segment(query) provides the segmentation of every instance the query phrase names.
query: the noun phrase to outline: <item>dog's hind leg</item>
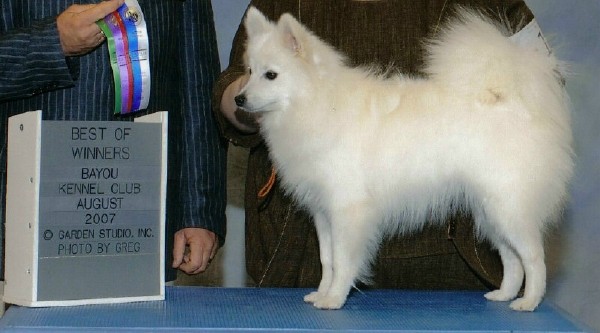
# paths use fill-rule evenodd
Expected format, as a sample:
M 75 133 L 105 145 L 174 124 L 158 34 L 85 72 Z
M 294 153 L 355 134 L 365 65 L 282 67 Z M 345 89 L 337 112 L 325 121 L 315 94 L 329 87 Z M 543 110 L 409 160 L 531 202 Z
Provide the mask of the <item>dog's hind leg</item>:
M 545 293 L 546 285 L 546 268 L 544 260 L 544 256 L 543 239 L 541 231 L 535 227 L 527 226 L 517 233 L 513 232 L 510 236 L 509 241 L 513 246 L 521 260 L 525 273 L 525 285 L 524 296 L 513 301 L 510 306 L 513 310 L 522 311 L 533 311 L 541 301 Z
M 495 240 L 494 243 L 500 254 L 503 266 L 503 277 L 500 289 L 486 293 L 485 296 L 488 300 L 497 301 L 506 301 L 514 299 L 517 295 L 522 285 L 523 281 L 524 273 L 521 261 L 514 250 L 503 240 Z
M 357 279 L 365 276 L 371 259 L 377 247 L 379 236 L 379 229 L 372 206 L 368 204 L 361 203 L 334 211 L 331 218 L 331 223 L 332 265 L 333 269 L 331 283 L 325 295 L 320 294 L 314 300 L 313 305 L 318 308 L 325 309 L 340 309 L 344 304 L 348 294 Z
M 546 269 L 544 259 L 543 236 L 540 226 L 536 224 L 530 214 L 519 213 L 518 205 L 512 205 L 511 213 L 503 214 L 501 218 L 491 217 L 496 219 L 494 234 L 491 239 L 499 249 L 504 267 L 504 275 L 500 290 L 486 294 L 486 298 L 494 300 L 508 300 L 517 295 L 523 280 L 522 274 L 524 270 L 525 280 L 524 296 L 515 300 L 509 305 L 513 310 L 522 311 L 534 311 L 544 296 L 546 285 Z M 516 260 L 520 261 L 519 265 Z
M 331 225 L 323 213 L 313 214 L 314 222 L 316 227 L 319 244 L 320 259 L 322 268 L 322 277 L 317 291 L 311 292 L 304 297 L 305 302 L 313 303 L 326 295 L 331 284 L 333 273 L 333 269 L 332 265 L 333 259 L 331 232 Z

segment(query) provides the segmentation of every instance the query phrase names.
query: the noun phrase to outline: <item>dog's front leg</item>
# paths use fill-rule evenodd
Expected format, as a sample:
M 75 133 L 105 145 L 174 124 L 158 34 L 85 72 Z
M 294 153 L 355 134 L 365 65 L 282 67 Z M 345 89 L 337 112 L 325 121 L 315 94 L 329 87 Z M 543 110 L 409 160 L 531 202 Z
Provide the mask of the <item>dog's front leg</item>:
M 332 265 L 333 269 L 331 277 L 326 278 L 332 280 L 325 296 L 320 293 L 313 303 L 316 308 L 325 309 L 339 309 L 344 305 L 348 294 L 354 283 L 360 276 L 364 275 L 376 247 L 379 234 L 371 207 L 366 204 L 357 204 L 332 212 L 330 229 L 331 231 L 330 240 L 332 247 Z
M 325 296 L 331 284 L 333 273 L 333 268 L 332 266 L 333 258 L 331 232 L 331 225 L 323 213 L 313 214 L 318 237 L 320 255 L 320 259 L 322 267 L 322 277 L 317 291 L 307 294 L 304 298 L 304 302 L 314 303 Z

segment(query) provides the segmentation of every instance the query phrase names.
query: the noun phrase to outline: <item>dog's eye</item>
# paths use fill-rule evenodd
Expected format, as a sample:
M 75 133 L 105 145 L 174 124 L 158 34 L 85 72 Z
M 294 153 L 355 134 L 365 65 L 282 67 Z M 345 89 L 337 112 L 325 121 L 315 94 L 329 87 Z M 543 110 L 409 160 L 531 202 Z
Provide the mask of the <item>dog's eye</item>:
M 275 72 L 271 71 L 267 71 L 265 74 L 265 76 L 268 80 L 272 80 L 276 79 L 278 74 Z

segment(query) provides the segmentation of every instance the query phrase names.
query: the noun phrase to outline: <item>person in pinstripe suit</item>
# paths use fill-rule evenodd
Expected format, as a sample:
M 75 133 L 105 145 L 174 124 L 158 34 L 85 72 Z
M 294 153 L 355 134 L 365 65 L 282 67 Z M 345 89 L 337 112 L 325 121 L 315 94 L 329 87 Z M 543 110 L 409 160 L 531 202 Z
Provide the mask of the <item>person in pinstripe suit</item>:
M 204 0 L 138 0 L 146 19 L 150 45 L 151 89 L 149 107 L 135 116 L 165 110 L 169 111 L 169 138 L 167 211 L 167 254 L 173 248 L 173 261 L 166 264 L 192 275 L 204 271 L 218 248 L 225 240 L 225 207 L 226 195 L 225 180 L 227 143 L 220 136 L 211 111 L 210 101 L 213 83 L 220 70 L 211 2 Z M 6 179 L 6 141 L 8 116 L 32 110 L 43 110 L 43 120 L 131 121 L 133 117 L 113 116 L 114 96 L 112 75 L 106 43 L 95 22 L 120 6 L 124 0 L 3 0 L 0 4 L 0 136 L 0 192 L 3 208 L 1 214 L 3 223 Z M 176 270 L 167 268 L 167 280 L 174 280 Z M 191 251 L 184 254 L 186 246 Z

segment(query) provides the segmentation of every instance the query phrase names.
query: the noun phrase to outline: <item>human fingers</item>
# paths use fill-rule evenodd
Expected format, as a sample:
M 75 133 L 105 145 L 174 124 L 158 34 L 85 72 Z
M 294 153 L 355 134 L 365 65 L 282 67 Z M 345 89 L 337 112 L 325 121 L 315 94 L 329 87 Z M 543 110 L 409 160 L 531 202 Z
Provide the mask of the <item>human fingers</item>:
M 239 88 L 238 89 L 240 90 L 246 85 L 250 78 L 250 75 L 247 73 L 241 76 L 241 77 L 237 79 L 238 81 Z
M 198 274 L 204 272 L 208 267 L 210 262 L 209 255 L 210 257 L 210 252 L 206 247 L 201 244 L 188 244 L 189 251 L 183 263 L 179 268 L 186 273 L 190 275 Z
M 77 14 L 89 9 L 95 6 L 97 6 L 97 4 L 74 4 L 70 6 L 63 12 L 68 13 Z
M 79 13 L 83 20 L 89 23 L 94 23 L 97 21 L 102 19 L 111 13 L 117 10 L 124 2 L 124 0 L 107 0 L 91 6 L 85 10 Z
M 225 90 L 222 96 L 220 110 L 227 120 L 239 130 L 244 133 L 249 134 L 255 133 L 259 130 L 254 116 L 249 113 L 238 108 L 235 99 L 249 80 L 249 74 L 244 74 L 231 83 Z
M 95 20 L 89 18 L 98 14 L 88 14 L 99 11 L 96 7 L 105 8 L 99 12 L 101 13 L 114 8 L 116 9 L 123 0 L 111 0 L 99 4 L 85 5 L 73 5 L 69 7 L 57 17 L 57 26 L 61 44 L 64 54 L 68 56 L 77 56 L 89 53 L 105 41 L 105 37 Z
M 205 271 L 208 267 L 212 258 L 216 252 L 216 246 L 218 249 L 218 244 L 216 241 L 216 235 L 211 231 L 201 228 L 187 228 L 182 230 L 186 236 L 186 243 L 189 251 L 187 253 L 184 257 L 183 262 L 178 268 L 188 274 L 197 274 Z
M 183 263 L 184 259 L 184 255 L 186 246 L 186 242 L 185 235 L 182 231 L 177 231 L 174 236 L 174 246 L 172 252 L 173 257 L 172 268 L 178 268 Z

